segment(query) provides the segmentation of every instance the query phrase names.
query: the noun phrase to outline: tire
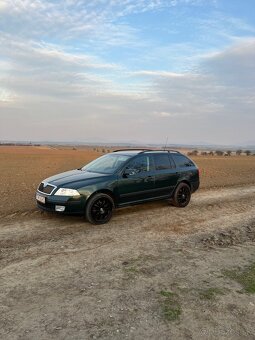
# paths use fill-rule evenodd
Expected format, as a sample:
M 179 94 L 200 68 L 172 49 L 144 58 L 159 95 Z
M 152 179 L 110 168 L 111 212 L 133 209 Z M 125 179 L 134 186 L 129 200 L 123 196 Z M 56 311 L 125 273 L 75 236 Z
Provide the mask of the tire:
M 180 183 L 177 187 L 175 191 L 173 196 L 172 203 L 175 207 L 179 207 L 183 208 L 187 206 L 189 204 L 191 197 L 191 191 L 189 185 L 185 183 Z
M 111 196 L 108 195 L 103 193 L 98 193 L 91 197 L 88 202 L 85 210 L 85 214 L 86 218 L 90 223 L 98 225 L 100 224 L 104 224 L 106 223 L 111 219 L 114 206 L 114 202 Z

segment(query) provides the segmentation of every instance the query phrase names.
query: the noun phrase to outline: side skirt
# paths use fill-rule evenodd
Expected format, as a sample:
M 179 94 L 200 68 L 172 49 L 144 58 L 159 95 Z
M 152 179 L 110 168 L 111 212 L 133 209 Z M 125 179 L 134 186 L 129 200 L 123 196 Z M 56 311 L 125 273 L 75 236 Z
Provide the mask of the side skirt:
M 172 195 L 162 195 L 164 196 L 160 196 L 153 198 L 144 199 L 132 201 L 119 204 L 116 204 L 116 208 L 119 208 L 127 206 L 132 205 L 140 204 L 148 202 L 161 200 L 168 199 L 172 197 Z

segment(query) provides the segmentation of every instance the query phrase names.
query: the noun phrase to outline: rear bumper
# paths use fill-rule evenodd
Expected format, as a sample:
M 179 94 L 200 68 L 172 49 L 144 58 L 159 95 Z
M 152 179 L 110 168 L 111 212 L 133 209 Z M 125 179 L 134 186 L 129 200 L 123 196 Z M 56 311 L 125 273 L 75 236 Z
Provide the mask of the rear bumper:
M 198 181 L 192 182 L 191 181 L 191 185 L 192 193 L 193 193 L 198 190 L 200 183 L 199 179 Z
M 39 209 L 50 212 L 55 212 L 63 214 L 84 214 L 86 201 L 82 196 L 78 198 L 59 196 L 50 196 L 42 195 L 40 192 L 40 195 L 45 197 L 45 204 L 42 203 L 38 201 L 36 201 Z M 55 209 L 56 205 L 59 206 L 64 206 L 65 208 L 64 212 L 57 212 Z

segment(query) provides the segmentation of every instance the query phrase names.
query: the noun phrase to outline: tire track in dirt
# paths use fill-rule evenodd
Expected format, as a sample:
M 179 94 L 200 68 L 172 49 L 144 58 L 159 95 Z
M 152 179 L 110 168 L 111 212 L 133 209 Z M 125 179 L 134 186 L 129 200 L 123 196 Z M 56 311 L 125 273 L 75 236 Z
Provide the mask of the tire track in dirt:
M 138 211 L 138 208 L 130 208 L 131 215 L 129 221 L 131 224 L 133 219 L 147 230 L 157 233 L 164 231 L 170 233 L 182 234 L 187 233 L 192 233 L 214 227 L 214 228 L 228 226 L 235 223 L 236 220 L 246 220 L 255 218 L 255 187 L 248 187 L 244 187 L 229 189 L 213 190 L 209 190 L 205 192 L 195 194 L 192 198 L 190 205 L 184 209 L 177 209 L 173 207 L 163 206 L 163 202 L 159 208 L 159 206 L 148 209 L 142 213 Z M 125 214 L 120 213 L 117 217 L 119 222 L 125 219 Z
M 17 230 L 16 223 L 26 227 L 29 223 L 28 231 L 32 225 L 38 234 L 47 234 L 51 238 L 51 233 L 59 238 L 63 232 L 63 236 L 69 236 L 78 229 L 81 233 L 87 228 L 107 229 L 108 231 L 114 228 L 118 228 L 119 232 L 122 228 L 129 228 L 146 227 L 149 229 L 157 227 L 155 231 L 161 230 L 160 226 L 168 227 L 170 233 L 174 224 L 178 224 L 179 226 L 199 223 L 216 219 L 223 216 L 227 219 L 231 216 L 244 213 L 248 216 L 254 216 L 255 210 L 255 186 L 248 187 L 244 187 L 210 190 L 199 192 L 192 196 L 191 204 L 184 209 L 180 209 L 170 206 L 167 201 L 162 201 L 129 207 L 116 210 L 113 219 L 106 225 L 93 227 L 89 224 L 81 217 L 65 216 L 43 213 L 39 211 L 25 212 L 12 214 L 1 219 L 1 227 L 8 227 L 0 229 L 0 234 L 2 243 L 5 239 L 4 235 L 10 234 L 11 230 L 15 231 L 19 234 L 23 234 L 24 229 Z M 38 227 L 39 223 L 43 227 Z

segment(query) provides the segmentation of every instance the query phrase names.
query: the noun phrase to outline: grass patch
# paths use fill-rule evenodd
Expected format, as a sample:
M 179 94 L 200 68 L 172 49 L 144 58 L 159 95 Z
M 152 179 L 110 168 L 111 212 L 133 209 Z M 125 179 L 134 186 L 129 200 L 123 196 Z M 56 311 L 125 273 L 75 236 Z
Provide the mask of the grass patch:
M 139 273 L 139 272 L 138 268 L 134 267 L 129 267 L 125 268 L 125 271 L 131 273 L 135 273 L 133 274 Z
M 179 320 L 181 313 L 181 307 L 178 301 L 178 297 L 176 294 L 169 291 L 164 291 L 163 289 L 160 293 L 160 294 L 164 300 L 163 300 L 162 304 L 162 308 L 164 317 L 167 321 L 174 321 Z
M 165 291 L 163 289 L 160 293 L 161 295 L 165 297 L 170 298 L 174 297 L 175 294 L 169 291 Z
M 214 300 L 217 294 L 218 295 L 223 295 L 224 293 L 225 292 L 221 289 L 212 287 L 211 288 L 205 289 L 200 290 L 199 295 L 200 298 L 206 300 Z
M 143 267 L 147 260 L 155 260 L 155 258 L 153 256 L 149 255 L 139 255 L 138 257 L 130 259 L 126 261 L 122 262 L 123 268 L 123 270 L 127 273 L 134 274 L 138 274 L 142 272 L 143 271 Z
M 253 263 L 253 264 L 243 269 L 239 268 L 234 270 L 229 271 L 229 270 L 224 271 L 224 275 L 236 281 L 243 286 L 244 291 L 248 293 L 255 294 L 255 263 Z

